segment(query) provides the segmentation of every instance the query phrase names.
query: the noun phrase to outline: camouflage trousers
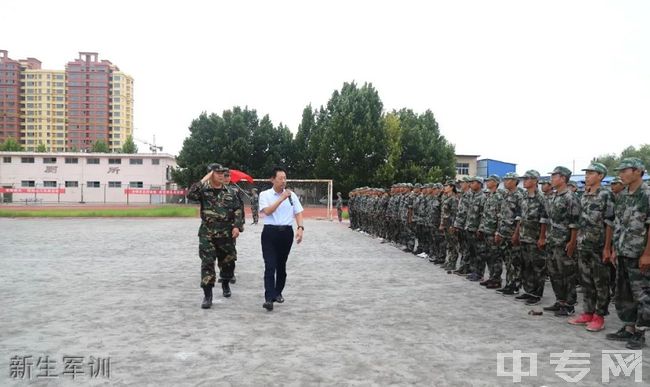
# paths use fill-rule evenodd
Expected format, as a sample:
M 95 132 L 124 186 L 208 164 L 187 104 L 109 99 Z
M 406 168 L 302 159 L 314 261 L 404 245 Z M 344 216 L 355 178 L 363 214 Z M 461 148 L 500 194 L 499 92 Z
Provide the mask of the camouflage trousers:
M 414 251 L 415 245 L 415 238 L 416 240 L 415 231 L 415 223 L 409 223 L 406 221 L 402 221 L 401 239 L 401 244 L 405 245 L 409 251 Z
M 469 269 L 470 252 L 467 233 L 465 230 L 457 230 L 458 243 L 460 256 L 460 268 L 465 267 L 463 268 Z
M 485 237 L 485 258 L 489 272 L 489 279 L 498 281 L 500 282 L 502 277 L 503 267 L 503 262 L 501 256 L 501 252 L 498 245 L 496 243 L 493 235 Z
M 448 265 L 451 269 L 455 269 L 457 264 L 458 256 L 458 234 L 455 232 L 451 232 L 447 227 L 444 232 L 446 244 L 446 260 Z
M 523 288 L 526 294 L 541 298 L 543 295 L 546 277 L 546 255 L 545 251 L 538 248 L 536 243 L 521 243 L 521 278 Z
M 254 223 L 258 223 L 259 219 L 259 207 L 257 206 L 252 206 L 251 209 L 253 221 Z
M 205 235 L 199 235 L 199 256 L 201 260 L 201 287 L 214 287 L 216 277 L 215 266 L 215 260 L 220 270 L 220 278 L 228 281 L 233 278 L 237 256 L 234 240 L 230 238 L 216 238 Z
M 429 229 L 433 238 L 432 243 L 432 247 L 429 255 L 436 258 L 440 260 L 444 260 L 447 254 L 447 244 L 445 235 L 444 231 L 440 231 L 437 227 L 430 227 Z
M 506 271 L 506 285 L 516 285 L 517 287 L 521 287 L 521 250 L 520 246 L 515 246 L 512 242 L 510 237 L 504 237 L 499 246 L 499 247 L 503 260 Z
M 342 216 L 343 212 L 342 208 L 336 208 L 337 212 L 338 221 L 341 222 L 342 222 Z
M 577 283 L 578 269 L 577 259 L 567 256 L 564 245 L 560 246 L 552 246 L 547 257 L 547 268 L 550 278 L 552 287 L 557 301 L 569 305 L 575 305 L 577 300 L 576 285 Z
M 584 305 L 583 309 L 585 313 L 595 313 L 601 316 L 607 315 L 610 301 L 610 291 L 609 282 L 610 268 L 609 264 L 602 261 L 602 248 L 600 251 L 588 250 L 582 250 L 578 251 L 578 260 L 579 274 L 581 278 L 581 285 L 583 288 L 583 292 Z
M 615 304 L 618 316 L 627 325 L 636 325 L 637 327 L 650 328 L 650 271 L 644 273 L 639 270 L 639 258 L 617 257 L 617 270 Z
M 476 231 L 466 231 L 465 237 L 469 250 L 469 255 L 467 261 L 470 272 L 480 274 L 478 275 L 483 276 L 485 272 L 486 261 L 485 256 L 486 247 L 484 238 L 482 236 L 478 236 Z
M 424 252 L 428 253 L 432 247 L 433 237 L 430 231 L 430 228 L 423 224 L 416 224 L 415 228 L 417 241 L 418 241 L 417 246 L 417 252 Z

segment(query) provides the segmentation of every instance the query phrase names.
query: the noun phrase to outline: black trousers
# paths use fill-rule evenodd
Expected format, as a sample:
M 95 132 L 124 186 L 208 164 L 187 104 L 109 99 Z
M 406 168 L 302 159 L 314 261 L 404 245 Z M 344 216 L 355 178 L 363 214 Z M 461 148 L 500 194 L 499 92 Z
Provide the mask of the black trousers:
M 265 264 L 264 282 L 265 288 L 265 300 L 272 301 L 283 292 L 286 281 L 286 264 L 293 242 L 294 233 L 292 226 L 279 226 L 265 225 L 261 237 L 262 251 Z

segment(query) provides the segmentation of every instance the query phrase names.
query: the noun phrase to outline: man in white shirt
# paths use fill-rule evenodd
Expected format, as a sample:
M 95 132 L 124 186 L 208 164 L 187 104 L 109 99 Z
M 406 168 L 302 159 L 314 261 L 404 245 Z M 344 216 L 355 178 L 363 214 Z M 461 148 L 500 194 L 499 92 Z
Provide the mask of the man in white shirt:
M 286 282 L 286 263 L 294 238 L 293 223 L 295 218 L 297 226 L 295 237 L 296 243 L 301 243 L 304 231 L 303 222 L 303 208 L 296 194 L 286 188 L 286 171 L 280 167 L 275 167 L 272 172 L 271 181 L 273 187 L 260 193 L 259 198 L 259 210 L 265 215 L 263 232 L 261 238 L 262 249 L 265 265 L 264 283 L 265 287 L 265 300 L 263 307 L 272 312 L 274 302 L 283 303 L 282 293 Z

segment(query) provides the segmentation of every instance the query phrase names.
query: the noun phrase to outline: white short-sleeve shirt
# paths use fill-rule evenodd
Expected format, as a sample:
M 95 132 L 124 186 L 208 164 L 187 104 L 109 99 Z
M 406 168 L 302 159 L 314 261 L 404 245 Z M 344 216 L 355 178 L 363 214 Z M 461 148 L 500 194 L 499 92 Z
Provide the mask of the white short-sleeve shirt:
M 293 225 L 295 215 L 303 212 L 303 208 L 296 194 L 292 191 L 291 198 L 293 204 L 289 202 L 289 199 L 284 200 L 272 214 L 264 216 L 264 225 L 285 225 L 289 226 Z M 260 212 L 274 203 L 280 198 L 281 194 L 276 192 L 273 188 L 260 192 L 259 199 L 259 206 Z

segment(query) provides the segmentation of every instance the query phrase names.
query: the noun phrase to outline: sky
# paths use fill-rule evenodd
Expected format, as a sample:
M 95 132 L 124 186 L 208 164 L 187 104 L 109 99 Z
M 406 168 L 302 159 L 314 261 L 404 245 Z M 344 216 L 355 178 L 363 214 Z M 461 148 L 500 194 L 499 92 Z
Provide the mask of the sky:
M 543 174 L 562 164 L 579 173 L 595 155 L 618 153 L 628 146 L 650 142 L 650 1 L 553 1 L 500 0 L 396 1 L 244 1 L 66 1 L 31 0 L 0 3 L 3 31 L 0 44 L 14 60 L 32 56 L 42 61 L 44 68 L 61 69 L 81 51 L 94 51 L 134 77 L 134 137 L 162 145 L 166 153 L 177 154 L 189 133 L 188 126 L 201 112 L 218 113 L 237 105 L 256 109 L 260 117 L 267 113 L 276 125 L 281 121 L 296 133 L 304 106 L 320 107 L 345 82 L 372 83 L 378 91 L 386 111 L 406 107 L 418 112 L 433 111 L 443 135 L 456 146 L 456 154 L 471 154 L 518 164 L 518 173 L 534 168 Z M 139 142 L 140 152 L 148 147 Z

